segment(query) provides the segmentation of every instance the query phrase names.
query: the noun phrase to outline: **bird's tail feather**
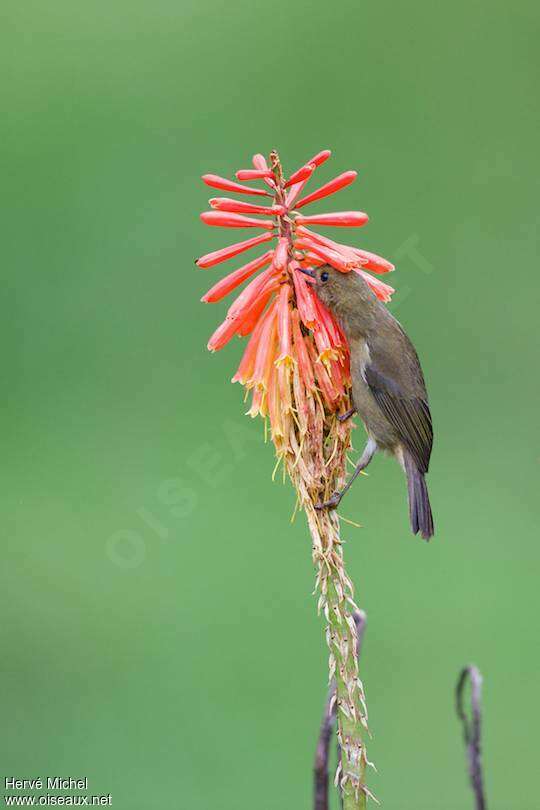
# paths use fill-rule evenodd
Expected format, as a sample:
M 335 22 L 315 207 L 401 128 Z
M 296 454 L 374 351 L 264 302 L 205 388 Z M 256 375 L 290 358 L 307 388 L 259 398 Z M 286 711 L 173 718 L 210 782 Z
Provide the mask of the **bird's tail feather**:
M 405 468 L 407 479 L 408 489 L 409 509 L 411 529 L 414 534 L 420 533 L 424 539 L 428 540 L 434 535 L 434 526 L 427 486 L 423 473 L 419 471 L 417 465 L 407 452 L 405 455 Z

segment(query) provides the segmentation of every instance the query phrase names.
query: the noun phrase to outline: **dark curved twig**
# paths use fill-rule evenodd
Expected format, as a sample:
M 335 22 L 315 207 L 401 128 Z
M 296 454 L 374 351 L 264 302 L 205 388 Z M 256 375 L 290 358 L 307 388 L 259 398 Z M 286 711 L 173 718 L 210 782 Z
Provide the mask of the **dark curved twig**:
M 314 810 L 329 810 L 329 798 L 328 794 L 329 780 L 328 765 L 330 744 L 336 721 L 336 703 L 335 698 L 336 685 L 334 679 L 330 685 L 324 712 L 315 756 L 314 771 Z M 355 610 L 352 615 L 356 626 L 357 638 L 357 647 L 356 654 L 359 659 L 366 623 L 366 615 L 363 611 Z
M 487 810 L 487 805 L 484 791 L 481 752 L 481 693 L 482 677 L 480 672 L 476 666 L 470 664 L 461 671 L 456 687 L 456 708 L 457 714 L 462 723 L 464 740 L 466 744 L 470 778 L 476 802 L 476 810 Z M 471 718 L 470 721 L 463 707 L 465 685 L 468 679 L 471 684 Z

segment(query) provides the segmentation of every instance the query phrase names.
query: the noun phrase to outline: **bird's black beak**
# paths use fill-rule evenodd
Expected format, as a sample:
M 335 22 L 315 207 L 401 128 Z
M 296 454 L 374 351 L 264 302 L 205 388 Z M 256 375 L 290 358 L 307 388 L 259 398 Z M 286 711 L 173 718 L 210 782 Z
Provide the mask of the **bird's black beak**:
M 316 278 L 315 272 L 312 270 L 301 268 L 297 268 L 299 271 L 306 275 L 315 280 Z

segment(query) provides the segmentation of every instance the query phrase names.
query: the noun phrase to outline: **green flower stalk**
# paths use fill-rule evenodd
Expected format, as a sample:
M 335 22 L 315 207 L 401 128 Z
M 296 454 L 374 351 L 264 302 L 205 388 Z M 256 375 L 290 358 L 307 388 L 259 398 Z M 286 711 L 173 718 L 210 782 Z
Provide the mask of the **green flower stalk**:
M 366 213 L 355 211 L 308 215 L 299 212 L 303 207 L 332 194 L 356 180 L 356 172 L 347 171 L 302 198 L 301 193 L 316 169 L 330 157 L 329 150 L 321 151 L 286 179 L 277 153 L 271 152 L 269 166 L 262 154 L 253 157 L 253 168 L 237 171 L 238 181 L 262 181 L 263 187 L 254 187 L 213 175 L 202 177 L 208 187 L 259 198 L 257 204 L 224 197 L 210 199 L 211 210 L 200 215 L 203 221 L 213 226 L 263 229 L 261 234 L 201 257 L 196 264 L 206 269 L 262 244 L 266 252 L 219 281 L 203 296 L 203 302 L 218 302 L 250 278 L 229 309 L 226 318 L 209 340 L 210 351 L 222 349 L 234 336 L 250 337 L 233 382 L 240 382 L 251 397 L 250 417 L 262 416 L 273 441 L 278 459 L 297 492 L 297 508 L 305 512 L 311 537 L 319 610 L 325 616 L 329 658 L 329 680 L 336 683 L 337 731 L 341 754 L 335 780 L 342 793 L 344 810 L 361 810 L 372 795 L 366 785 L 368 718 L 364 689 L 357 667 L 354 589 L 344 565 L 338 513 L 315 508 L 344 483 L 351 432 L 350 421 L 340 418 L 351 410 L 351 387 L 348 345 L 336 320 L 318 299 L 302 270 L 329 264 L 341 272 L 358 272 L 381 300 L 388 301 L 394 290 L 370 273 L 383 274 L 395 269 L 387 260 L 361 249 L 336 242 L 312 230 L 311 225 L 358 227 L 368 222 Z

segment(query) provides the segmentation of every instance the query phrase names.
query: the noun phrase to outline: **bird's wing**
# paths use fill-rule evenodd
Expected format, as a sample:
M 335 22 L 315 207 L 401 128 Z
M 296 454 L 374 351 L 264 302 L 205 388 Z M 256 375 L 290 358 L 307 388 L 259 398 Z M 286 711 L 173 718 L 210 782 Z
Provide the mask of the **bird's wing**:
M 400 330 L 400 355 L 398 363 L 389 355 L 386 347 L 377 341 L 370 348 L 370 360 L 364 370 L 365 379 L 379 407 L 396 431 L 416 462 L 419 470 L 424 474 L 428 471 L 433 439 L 432 421 L 421 368 L 414 348 L 405 334 Z

